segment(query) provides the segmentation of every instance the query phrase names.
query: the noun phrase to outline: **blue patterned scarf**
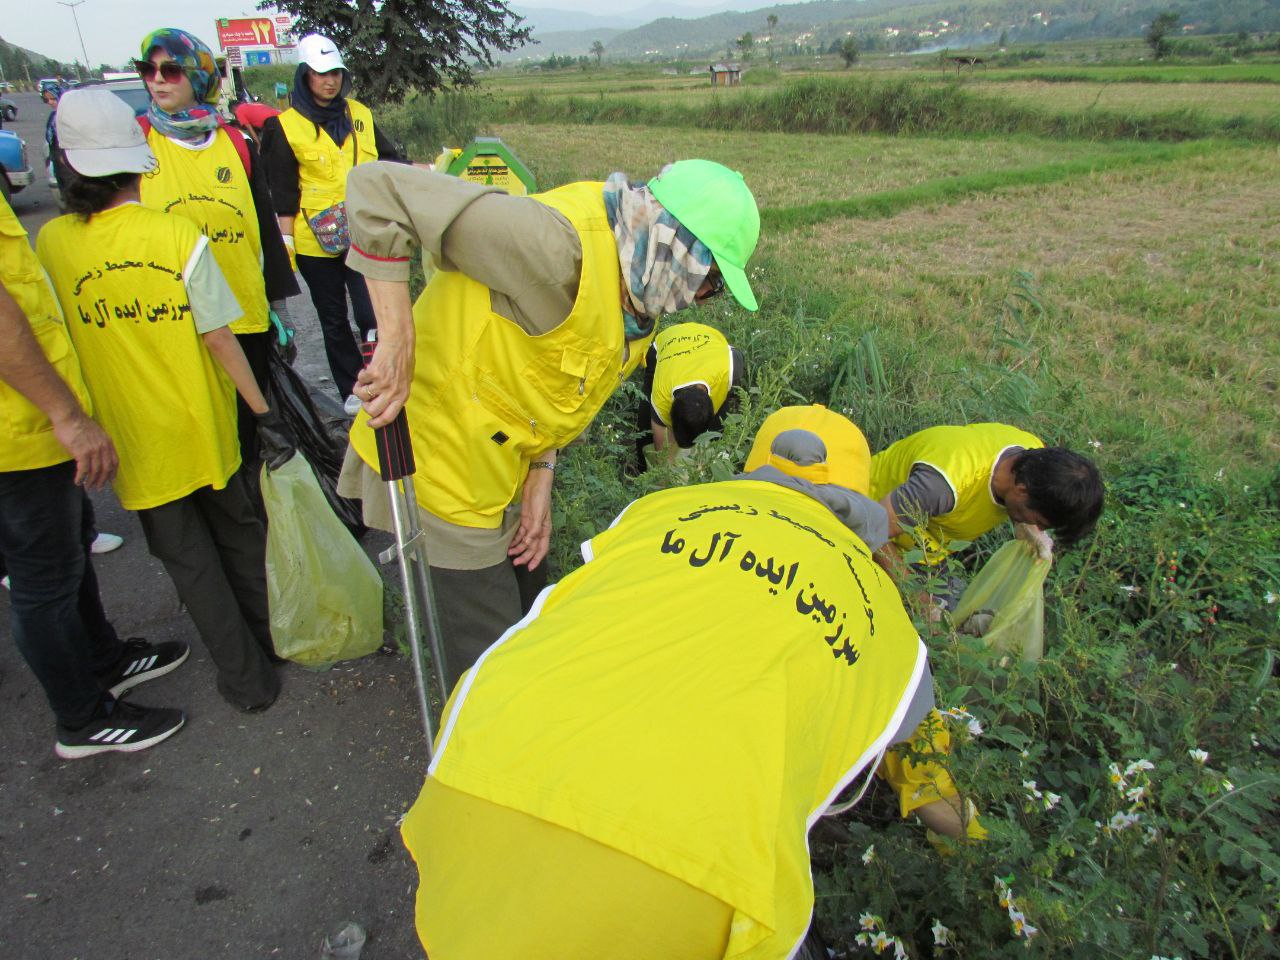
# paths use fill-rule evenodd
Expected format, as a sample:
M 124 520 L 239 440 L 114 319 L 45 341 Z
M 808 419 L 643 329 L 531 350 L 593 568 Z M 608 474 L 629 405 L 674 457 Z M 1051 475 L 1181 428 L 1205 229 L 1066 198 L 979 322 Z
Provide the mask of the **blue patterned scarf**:
M 626 297 L 623 303 L 625 334 L 628 340 L 639 339 L 649 335 L 662 315 L 677 312 L 693 304 L 698 290 L 710 272 L 713 261 L 711 251 L 658 202 L 645 184 L 635 185 L 623 173 L 613 173 L 605 182 L 604 197 L 608 219 L 616 240 Z

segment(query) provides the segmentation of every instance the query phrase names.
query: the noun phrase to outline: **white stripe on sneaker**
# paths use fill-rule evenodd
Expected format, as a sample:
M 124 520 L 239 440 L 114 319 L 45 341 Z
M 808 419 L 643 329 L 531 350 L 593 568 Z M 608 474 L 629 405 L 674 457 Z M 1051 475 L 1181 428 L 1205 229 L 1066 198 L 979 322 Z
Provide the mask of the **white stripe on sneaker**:
M 138 731 L 136 727 L 128 730 L 121 731 L 123 735 L 116 738 L 113 742 L 117 744 L 120 744 L 125 742 L 134 736 Z

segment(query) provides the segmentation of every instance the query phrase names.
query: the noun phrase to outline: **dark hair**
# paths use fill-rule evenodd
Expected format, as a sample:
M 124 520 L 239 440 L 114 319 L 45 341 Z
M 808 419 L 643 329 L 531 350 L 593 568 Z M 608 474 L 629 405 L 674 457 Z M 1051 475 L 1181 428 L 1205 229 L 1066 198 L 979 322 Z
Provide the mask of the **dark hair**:
M 54 154 L 55 174 L 58 180 L 66 211 L 86 220 L 112 205 L 120 191 L 129 187 L 138 181 L 141 175 L 136 173 L 122 173 L 99 177 L 86 177 L 75 171 L 67 160 L 65 151 L 59 147 Z
M 1014 482 L 1025 487 L 1028 495 L 1028 507 L 1045 518 L 1059 543 L 1069 547 L 1092 532 L 1102 511 L 1105 490 L 1099 472 L 1093 462 L 1084 456 L 1061 447 L 1025 450 L 1019 455 L 1012 468 Z
M 678 446 L 682 448 L 692 447 L 696 439 L 711 426 L 715 413 L 711 398 L 707 391 L 696 386 L 690 385 L 674 391 L 670 415 L 672 432 Z

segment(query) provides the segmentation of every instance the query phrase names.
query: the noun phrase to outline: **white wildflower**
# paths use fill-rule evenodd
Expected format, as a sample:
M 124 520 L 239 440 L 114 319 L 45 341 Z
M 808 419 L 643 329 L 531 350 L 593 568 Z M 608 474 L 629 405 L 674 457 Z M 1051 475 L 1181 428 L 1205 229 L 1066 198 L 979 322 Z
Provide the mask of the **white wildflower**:
M 1140 803 L 1146 795 L 1148 788 L 1144 785 L 1137 785 L 1125 791 L 1125 798 L 1134 804 Z
M 1088 445 L 1094 449 L 1101 449 L 1102 445 L 1099 441 L 1092 439 L 1088 441 Z
M 982 735 L 984 731 L 984 729 L 980 721 L 976 719 L 970 719 L 967 724 L 967 729 L 970 735 L 976 738 Z
M 1205 764 L 1210 755 L 1202 749 L 1196 748 L 1188 751 L 1189 756 L 1196 762 L 1200 764 Z
M 856 943 L 860 946 L 867 946 L 869 942 L 869 936 L 865 933 L 859 933 L 855 938 Z
M 1268 605 L 1274 605 L 1280 598 L 1275 592 L 1268 590 L 1263 597 L 1264 603 Z
M 1117 812 L 1103 829 L 1110 834 L 1118 833 L 1131 827 L 1140 822 L 1142 814 L 1129 812 Z
M 1150 771 L 1155 769 L 1154 764 L 1146 759 L 1140 759 L 1132 762 L 1127 766 L 1124 774 L 1126 778 L 1133 777 L 1138 771 Z
M 1215 480 L 1220 482 L 1225 479 L 1225 468 L 1220 468 L 1217 472 L 1214 477 Z
M 1053 792 L 1049 791 L 1044 794 L 1043 800 L 1044 804 L 1044 810 L 1049 811 L 1056 807 L 1061 801 L 1061 796 Z
M 870 937 L 870 944 L 877 954 L 882 952 L 892 944 L 892 940 L 883 931 L 879 931 Z
M 934 937 L 934 944 L 937 946 L 947 946 L 951 941 L 951 932 L 949 928 L 942 924 L 940 920 L 935 919 L 934 923 L 931 929 Z
M 1225 791 L 1230 792 L 1235 789 L 1234 785 L 1231 781 L 1224 779 L 1222 782 L 1222 786 Z
M 1187 509 L 1187 505 L 1185 502 L 1179 501 L 1178 506 L 1182 509 Z
M 1043 796 L 1042 792 L 1037 788 L 1037 782 L 1033 780 L 1023 780 L 1022 787 L 1027 792 L 1029 799 L 1041 799 Z
M 1119 587 L 1119 589 L 1131 595 L 1136 594 L 1139 590 L 1138 586 L 1126 584 Z
M 909 960 L 909 956 L 906 950 L 905 946 L 900 938 L 895 937 L 893 941 L 894 947 L 894 954 L 895 960 Z
M 869 865 L 875 858 L 875 847 L 873 843 L 864 852 L 861 857 L 862 863 L 865 865 Z
M 880 918 L 867 912 L 863 912 L 859 917 L 860 928 L 865 931 L 874 931 L 880 924 Z

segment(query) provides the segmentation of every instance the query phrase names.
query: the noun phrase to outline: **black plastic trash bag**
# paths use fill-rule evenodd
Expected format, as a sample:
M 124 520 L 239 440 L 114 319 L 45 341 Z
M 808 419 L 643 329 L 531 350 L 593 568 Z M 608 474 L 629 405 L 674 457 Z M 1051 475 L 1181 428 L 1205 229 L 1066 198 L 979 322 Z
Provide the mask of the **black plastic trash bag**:
M 293 432 L 297 449 L 311 465 L 327 500 L 340 520 L 358 537 L 365 532 L 360 501 L 339 496 L 336 487 L 347 447 L 350 421 L 338 400 L 309 387 L 300 376 L 274 349 L 269 358 L 269 403 L 281 416 Z

